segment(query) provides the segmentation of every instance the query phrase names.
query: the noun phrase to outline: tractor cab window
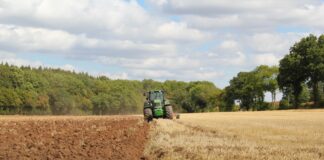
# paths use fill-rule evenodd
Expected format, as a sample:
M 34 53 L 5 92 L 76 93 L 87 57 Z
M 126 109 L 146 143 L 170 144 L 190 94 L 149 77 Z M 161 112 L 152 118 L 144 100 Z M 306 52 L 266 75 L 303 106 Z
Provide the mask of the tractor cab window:
M 161 92 L 151 92 L 150 96 L 150 100 L 152 101 L 156 99 L 164 100 L 163 99 L 163 93 Z

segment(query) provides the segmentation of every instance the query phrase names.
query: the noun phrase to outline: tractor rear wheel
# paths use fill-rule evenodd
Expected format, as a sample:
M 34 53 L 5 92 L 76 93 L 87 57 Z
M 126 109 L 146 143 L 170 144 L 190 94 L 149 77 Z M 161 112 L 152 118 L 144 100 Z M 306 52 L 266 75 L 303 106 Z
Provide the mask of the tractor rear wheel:
M 152 110 L 149 108 L 145 108 L 144 111 L 144 120 L 148 122 L 150 122 L 153 118 Z
M 170 106 L 165 106 L 166 112 L 166 118 L 169 119 L 173 119 L 173 111 L 172 106 L 168 105 Z

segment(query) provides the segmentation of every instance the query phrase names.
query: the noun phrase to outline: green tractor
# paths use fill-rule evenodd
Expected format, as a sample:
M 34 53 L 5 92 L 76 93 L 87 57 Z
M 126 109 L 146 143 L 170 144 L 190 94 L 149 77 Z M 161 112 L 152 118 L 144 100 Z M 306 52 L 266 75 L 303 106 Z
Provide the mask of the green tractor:
M 150 121 L 154 119 L 152 118 L 160 118 L 173 119 L 173 110 L 169 100 L 168 101 L 165 97 L 165 92 L 161 90 L 156 90 L 154 91 L 150 91 L 146 93 L 144 93 L 144 96 L 146 96 L 146 100 L 144 104 L 144 119 L 149 122 Z

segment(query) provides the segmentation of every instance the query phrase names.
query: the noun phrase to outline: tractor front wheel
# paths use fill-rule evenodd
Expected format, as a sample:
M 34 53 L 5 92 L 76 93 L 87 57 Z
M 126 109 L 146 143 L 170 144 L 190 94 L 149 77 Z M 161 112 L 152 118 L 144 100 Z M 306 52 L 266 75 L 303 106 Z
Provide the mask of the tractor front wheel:
M 168 105 L 170 106 L 165 106 L 166 112 L 166 118 L 169 119 L 173 119 L 173 111 L 172 106 Z
M 145 108 L 144 111 L 144 120 L 148 122 L 152 121 L 153 117 L 152 110 L 149 108 Z

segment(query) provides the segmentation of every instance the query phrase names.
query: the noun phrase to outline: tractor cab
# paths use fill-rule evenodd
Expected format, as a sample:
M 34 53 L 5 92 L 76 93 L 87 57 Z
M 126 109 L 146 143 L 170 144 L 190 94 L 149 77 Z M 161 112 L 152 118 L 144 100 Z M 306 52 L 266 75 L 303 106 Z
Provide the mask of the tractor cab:
M 159 100 L 163 101 L 164 99 L 164 91 L 151 91 L 149 92 L 148 93 L 148 97 L 147 97 L 150 101 Z

